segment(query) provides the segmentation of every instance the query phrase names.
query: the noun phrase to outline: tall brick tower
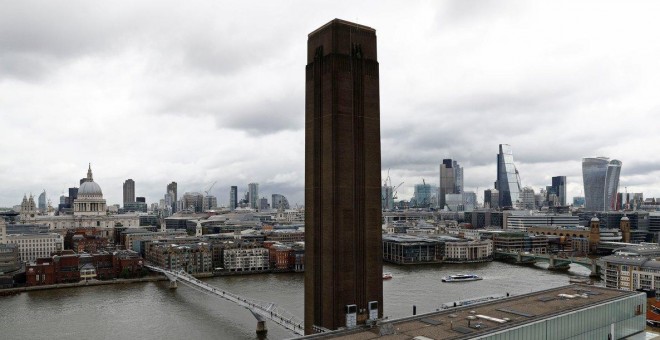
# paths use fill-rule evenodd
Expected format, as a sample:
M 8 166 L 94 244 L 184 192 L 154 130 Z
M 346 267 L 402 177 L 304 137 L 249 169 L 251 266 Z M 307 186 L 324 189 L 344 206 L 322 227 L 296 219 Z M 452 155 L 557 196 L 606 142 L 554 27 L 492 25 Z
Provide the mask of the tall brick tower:
M 630 243 L 631 234 L 630 229 L 630 219 L 625 215 L 621 218 L 620 223 L 620 229 L 622 233 L 622 241 L 626 243 Z
M 379 70 L 375 30 L 369 27 L 335 19 L 309 34 L 306 74 L 305 226 L 305 333 L 310 334 L 315 326 L 333 329 L 364 323 L 369 319 L 382 318 L 382 251 L 380 191 L 381 177 L 379 85 Z

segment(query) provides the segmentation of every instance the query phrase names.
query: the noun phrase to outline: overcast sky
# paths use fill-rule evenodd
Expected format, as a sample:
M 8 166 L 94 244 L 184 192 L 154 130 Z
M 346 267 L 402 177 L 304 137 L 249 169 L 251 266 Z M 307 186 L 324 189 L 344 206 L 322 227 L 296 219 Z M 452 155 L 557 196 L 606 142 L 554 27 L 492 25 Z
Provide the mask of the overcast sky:
M 523 186 L 546 187 L 552 176 L 567 175 L 569 199 L 582 193 L 581 157 L 606 156 L 623 161 L 619 191 L 644 192 L 645 197 L 660 196 L 660 4 L 656 1 L 376 1 L 233 1 L 0 1 L 0 206 L 19 205 L 24 193 L 38 195 L 44 188 L 55 206 L 62 194 L 86 175 L 88 161 L 109 205 L 122 202 L 122 184 L 127 177 L 136 181 L 136 194 L 151 203 L 163 198 L 167 183 L 177 181 L 179 192 L 211 190 L 221 204 L 227 204 L 230 185 L 237 185 L 242 193 L 250 182 L 260 182 L 260 196 L 282 193 L 293 203 L 304 203 L 304 75 L 307 34 L 335 17 L 357 22 L 377 29 L 380 71 L 383 180 L 389 167 L 393 184 L 404 182 L 398 197 L 409 199 L 417 182 L 438 183 L 438 166 L 444 157 L 456 159 L 464 168 L 466 190 L 478 190 L 479 201 L 495 180 L 498 143 L 510 143 Z

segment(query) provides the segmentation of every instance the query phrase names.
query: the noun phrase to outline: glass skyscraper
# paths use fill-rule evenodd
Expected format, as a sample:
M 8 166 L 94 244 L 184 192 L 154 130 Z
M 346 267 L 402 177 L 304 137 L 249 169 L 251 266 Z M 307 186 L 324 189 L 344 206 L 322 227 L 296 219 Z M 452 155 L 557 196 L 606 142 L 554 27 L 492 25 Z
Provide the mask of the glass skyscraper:
M 258 183 L 249 183 L 248 186 L 248 190 L 249 196 L 248 194 L 249 204 L 251 209 L 258 209 L 258 203 L 259 195 L 258 191 L 259 191 L 258 187 Z
M 554 176 L 556 177 L 552 177 L 552 193 L 553 193 L 558 197 L 560 206 L 563 206 L 567 205 L 566 198 L 566 176 Z
M 445 198 L 445 194 L 457 194 L 463 192 L 463 170 L 456 160 L 448 159 L 444 159 L 440 165 L 439 178 L 438 201 L 438 206 L 442 209 L 446 205 Z
M 519 200 L 521 188 L 519 173 L 514 164 L 512 151 L 510 145 L 506 144 L 499 144 L 499 152 L 497 156 L 497 180 L 495 183 L 495 187 L 499 192 L 499 206 L 503 208 L 514 207 Z
M 430 184 L 422 183 L 424 184 L 416 184 L 414 187 L 414 197 L 416 204 L 415 206 L 421 208 L 430 207 L 434 189 Z
M 238 201 L 237 198 L 237 186 L 232 186 L 230 187 L 229 202 L 229 209 L 233 211 L 234 210 L 237 208 Z
M 585 199 L 585 211 L 607 211 L 616 209 L 618 187 L 619 183 L 619 179 L 622 163 L 618 160 L 611 160 L 605 157 L 588 157 L 582 159 L 582 164 Z

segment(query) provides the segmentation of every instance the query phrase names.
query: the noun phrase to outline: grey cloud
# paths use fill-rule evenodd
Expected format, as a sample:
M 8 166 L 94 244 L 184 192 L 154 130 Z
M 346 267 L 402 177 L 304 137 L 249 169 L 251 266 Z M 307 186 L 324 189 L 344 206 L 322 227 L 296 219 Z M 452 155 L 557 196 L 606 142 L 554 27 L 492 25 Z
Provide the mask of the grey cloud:
M 482 21 L 484 17 L 492 16 L 496 13 L 501 12 L 505 9 L 511 10 L 512 4 L 511 2 L 507 2 L 492 0 L 451 0 L 445 2 L 445 6 L 440 8 L 438 11 L 442 18 L 449 22 L 449 24 L 456 24 L 464 22 L 478 22 Z M 438 22 L 444 24 L 443 20 Z
M 276 100 L 262 100 L 246 105 L 237 111 L 227 115 L 216 116 L 216 120 L 218 127 L 226 127 L 264 135 L 270 134 L 285 130 L 296 130 L 302 128 L 304 117 L 303 107 L 299 104 L 301 100 L 293 100 L 301 98 L 284 98 Z
M 0 77 L 10 77 L 32 81 L 40 79 L 64 64 L 85 55 L 102 53 L 111 50 L 119 42 L 125 41 L 136 29 L 135 23 L 125 19 L 121 9 L 114 7 L 110 9 L 83 1 L 75 3 L 67 3 L 32 1 L 22 1 L 18 2 L 5 3 L 0 14 L 0 70 Z
M 638 175 L 647 176 L 653 173 L 660 171 L 660 161 L 637 161 L 632 163 L 623 162 L 622 167 L 622 175 L 629 176 L 633 176 Z
M 35 81 L 41 78 L 48 70 L 54 62 L 53 58 L 49 58 L 27 53 L 8 52 L 4 53 L 0 53 L 0 79 L 8 77 L 30 81 Z
M 227 98 L 220 98 L 212 95 L 207 91 L 203 93 L 196 93 L 172 99 L 162 99 L 165 103 L 155 112 L 168 115 L 208 116 L 214 117 L 217 127 L 244 131 L 261 135 L 266 135 L 288 130 L 296 130 L 302 128 L 304 117 L 303 107 L 300 103 L 304 99 L 294 96 L 284 96 L 274 99 L 266 99 L 256 96 L 248 102 L 240 102 L 236 104 L 226 104 Z

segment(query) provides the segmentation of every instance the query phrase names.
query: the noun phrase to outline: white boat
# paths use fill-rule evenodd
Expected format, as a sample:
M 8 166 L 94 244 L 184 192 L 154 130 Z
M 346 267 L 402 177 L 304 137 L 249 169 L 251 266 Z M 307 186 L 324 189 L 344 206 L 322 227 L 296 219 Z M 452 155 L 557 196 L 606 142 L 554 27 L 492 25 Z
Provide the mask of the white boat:
M 445 277 L 442 278 L 442 282 L 456 282 L 471 281 L 482 280 L 482 278 L 474 274 L 455 274 L 457 275 L 452 275 Z
M 394 276 L 390 273 L 388 272 L 384 272 L 386 273 L 383 273 L 383 280 L 391 279 Z

